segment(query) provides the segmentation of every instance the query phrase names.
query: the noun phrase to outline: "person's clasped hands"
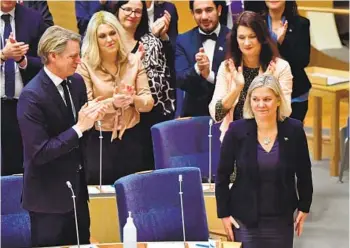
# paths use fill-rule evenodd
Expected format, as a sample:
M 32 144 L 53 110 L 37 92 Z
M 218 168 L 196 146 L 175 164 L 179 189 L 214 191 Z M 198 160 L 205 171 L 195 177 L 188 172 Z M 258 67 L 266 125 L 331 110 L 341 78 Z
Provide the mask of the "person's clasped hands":
M 2 51 L 3 54 L 6 59 L 13 59 L 16 61 L 20 61 L 24 55 L 28 52 L 29 48 L 29 45 L 24 43 L 25 42 L 18 42 L 15 38 L 12 32 L 11 33 L 8 39 L 6 39 L 6 43 Z
M 115 109 L 120 108 L 125 109 L 132 105 L 134 101 L 135 91 L 134 86 L 129 85 L 127 84 L 121 83 L 120 85 L 115 87 L 115 91 L 113 95 L 113 105 Z
M 168 40 L 169 38 L 167 34 L 167 32 L 168 32 L 171 19 L 171 16 L 169 12 L 165 10 L 163 16 L 155 21 L 151 26 L 151 30 L 154 35 L 159 38 L 163 40 Z
M 200 74 L 203 78 L 207 78 L 209 76 L 210 72 L 210 61 L 203 47 L 199 48 L 199 51 L 195 56 L 196 61 Z
M 107 108 L 108 108 L 106 104 L 104 104 L 101 97 L 97 97 L 97 98 L 84 104 L 80 110 L 78 114 L 78 121 L 76 125 L 79 129 L 82 133 L 83 132 L 92 128 L 96 121 L 101 120 L 106 112 Z

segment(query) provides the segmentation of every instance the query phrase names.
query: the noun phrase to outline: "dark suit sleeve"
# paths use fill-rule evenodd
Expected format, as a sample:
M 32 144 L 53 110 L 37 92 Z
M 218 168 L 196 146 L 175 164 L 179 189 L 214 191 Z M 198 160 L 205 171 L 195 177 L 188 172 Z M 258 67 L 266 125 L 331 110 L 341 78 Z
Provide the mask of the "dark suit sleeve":
M 230 176 L 234 170 L 235 156 L 232 151 L 235 151 L 235 140 L 234 125 L 231 125 L 225 135 L 221 146 L 219 163 L 218 167 L 215 187 L 215 191 L 217 207 L 217 212 L 218 218 L 222 218 L 230 216 L 229 201 L 230 203 L 230 192 L 229 188 L 230 180 Z
M 307 213 L 309 212 L 312 200 L 313 188 L 311 168 L 311 163 L 309 155 L 309 151 L 306 136 L 303 127 L 301 122 L 296 131 L 298 145 L 296 147 L 298 156 L 296 166 L 297 188 L 298 193 L 299 197 L 298 206 L 298 210 Z
M 167 10 L 168 10 L 171 16 L 171 20 L 169 28 L 168 33 L 167 33 L 175 51 L 176 43 L 176 39 L 178 35 L 178 15 L 177 10 L 175 5 L 171 3 L 163 3 L 168 5 L 169 6 Z
M 33 8 L 39 11 L 41 14 L 44 20 L 46 27 L 49 27 L 54 25 L 53 18 L 48 6 L 47 1 L 33 1 L 34 3 Z
M 27 67 L 24 69 L 20 69 L 20 70 L 25 76 L 24 81 L 28 82 L 39 72 L 42 67 L 43 66 L 40 58 L 37 54 L 38 44 L 41 37 L 47 28 L 47 26 L 44 21 L 44 19 L 40 16 L 31 26 L 33 27 L 31 39 L 29 45 L 29 50 L 26 55 L 27 59 Z
M 182 44 L 178 37 L 176 45 L 175 60 L 175 67 L 176 73 L 177 87 L 185 91 L 194 96 L 200 96 L 204 94 L 208 91 L 208 86 L 209 82 L 201 76 L 195 71 L 194 64 L 190 62 L 190 58 L 186 55 L 185 44 Z M 190 45 L 192 44 L 187 44 Z
M 296 22 L 294 30 L 287 34 L 282 44 L 278 45 L 280 53 L 289 63 L 292 68 L 305 68 L 309 64 L 310 58 L 310 51 L 311 47 L 310 42 L 310 23 L 308 19 L 299 17 L 300 18 L 296 19 L 300 21 Z
M 35 92 L 27 90 L 24 90 L 19 99 L 17 112 L 17 116 L 24 144 L 26 160 L 32 161 L 32 164 L 41 165 L 46 164 L 69 152 L 71 150 L 79 146 L 79 139 L 77 134 L 72 127 L 55 137 L 50 137 L 47 128 L 48 122 L 42 109 L 44 103 L 39 103 Z

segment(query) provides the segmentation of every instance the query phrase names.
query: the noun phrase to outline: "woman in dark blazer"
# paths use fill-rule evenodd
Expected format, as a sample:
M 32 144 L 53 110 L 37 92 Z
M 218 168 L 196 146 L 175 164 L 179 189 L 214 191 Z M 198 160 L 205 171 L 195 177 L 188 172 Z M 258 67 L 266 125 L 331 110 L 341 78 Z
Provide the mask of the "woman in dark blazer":
M 311 84 L 304 70 L 304 68 L 308 66 L 310 58 L 310 30 L 309 32 L 310 23 L 308 19 L 299 15 L 298 13 L 296 1 L 265 1 L 262 12 L 266 19 L 272 38 L 277 42 L 280 54 L 290 65 L 292 71 L 293 77 L 292 108 L 292 113 L 290 117 L 297 119 L 303 122 L 305 118 L 308 108 L 308 97 Z
M 244 248 L 293 248 L 293 221 L 298 237 L 302 232 L 304 222 L 310 209 L 313 191 L 311 169 L 308 146 L 302 123 L 292 118 L 285 118 L 286 102 L 276 79 L 270 75 L 260 75 L 254 79 L 248 91 L 244 107 L 244 119 L 232 122 L 225 136 L 222 144 L 216 184 L 216 196 L 218 216 L 222 221 L 229 239 L 242 242 Z M 229 186 L 233 174 L 235 179 L 231 188 Z M 297 208 L 296 220 L 293 220 L 293 214 Z

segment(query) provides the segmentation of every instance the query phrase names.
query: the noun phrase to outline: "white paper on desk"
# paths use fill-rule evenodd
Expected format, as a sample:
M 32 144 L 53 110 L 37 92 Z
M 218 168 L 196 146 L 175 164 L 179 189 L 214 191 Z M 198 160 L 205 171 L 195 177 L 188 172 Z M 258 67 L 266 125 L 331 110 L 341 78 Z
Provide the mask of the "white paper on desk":
M 319 73 L 312 73 L 311 76 L 318 77 L 327 78 L 327 85 L 333 85 L 343 83 L 349 82 L 349 79 L 347 78 L 334 76 L 330 76 L 325 74 Z
M 88 186 L 88 193 L 91 194 L 99 194 L 100 193 L 99 189 L 95 186 Z
M 159 242 L 161 243 L 155 242 L 151 242 L 147 244 L 147 248 L 166 248 L 164 247 L 169 248 L 184 248 L 184 243 L 182 242 Z
M 113 186 L 109 185 L 101 185 L 101 192 L 100 190 L 100 186 L 98 185 L 96 186 L 95 186 L 99 193 L 115 193 L 115 190 Z

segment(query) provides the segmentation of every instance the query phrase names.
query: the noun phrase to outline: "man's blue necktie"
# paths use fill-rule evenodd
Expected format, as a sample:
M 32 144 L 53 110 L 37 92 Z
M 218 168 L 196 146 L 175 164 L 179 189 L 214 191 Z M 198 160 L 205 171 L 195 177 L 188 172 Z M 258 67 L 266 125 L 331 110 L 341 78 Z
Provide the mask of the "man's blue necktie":
M 5 62 L 5 94 L 7 98 L 11 99 L 14 97 L 15 91 L 15 63 L 14 59 L 7 59 Z M 10 19 L 11 16 L 8 14 L 4 14 L 0 17 L 4 20 L 5 24 L 3 40 L 4 47 L 6 44 L 6 39 L 8 39 L 12 30 L 11 26 Z

